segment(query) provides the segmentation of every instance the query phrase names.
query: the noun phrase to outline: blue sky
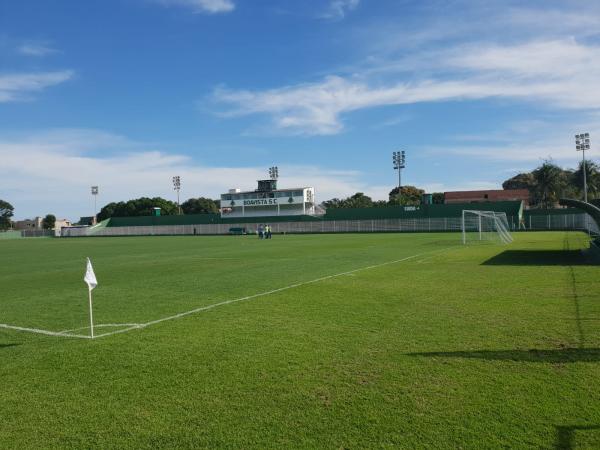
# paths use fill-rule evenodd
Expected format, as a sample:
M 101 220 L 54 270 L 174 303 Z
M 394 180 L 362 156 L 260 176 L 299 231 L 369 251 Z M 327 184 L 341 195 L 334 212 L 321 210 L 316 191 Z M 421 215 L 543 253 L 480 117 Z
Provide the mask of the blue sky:
M 594 136 L 600 137 L 600 4 L 588 1 L 496 1 L 308 0 L 304 1 L 234 0 L 154 0 L 36 1 L 0 2 L 0 197 L 14 204 L 16 219 L 51 213 L 71 219 L 93 214 L 90 185 L 100 185 L 99 204 L 145 195 L 172 198 L 171 176 L 182 176 L 182 198 L 218 195 L 232 186 L 251 190 L 272 164 L 280 166 L 281 186 L 313 185 L 320 201 L 361 191 L 381 200 L 398 180 L 391 163 L 391 152 L 405 149 L 408 163 L 402 181 L 433 191 L 499 187 L 503 180 L 521 171 L 532 169 L 548 156 L 563 166 L 574 167 L 579 157 L 574 148 L 573 135 L 583 130 L 592 133 L 592 158 L 599 158 Z

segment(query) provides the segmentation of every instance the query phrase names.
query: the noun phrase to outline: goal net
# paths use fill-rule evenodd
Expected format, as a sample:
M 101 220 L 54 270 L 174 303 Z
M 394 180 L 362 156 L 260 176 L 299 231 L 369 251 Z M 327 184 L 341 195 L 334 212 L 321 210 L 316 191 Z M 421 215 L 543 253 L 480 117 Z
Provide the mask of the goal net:
M 463 210 L 461 227 L 463 244 L 475 241 L 490 241 L 507 244 L 513 241 L 510 231 L 506 214 L 502 212 L 471 210 Z

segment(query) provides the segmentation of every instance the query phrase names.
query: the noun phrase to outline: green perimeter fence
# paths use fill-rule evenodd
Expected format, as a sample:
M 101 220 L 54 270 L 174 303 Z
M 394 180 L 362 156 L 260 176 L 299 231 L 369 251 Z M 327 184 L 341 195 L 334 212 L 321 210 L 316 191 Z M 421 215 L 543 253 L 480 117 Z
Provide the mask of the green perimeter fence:
M 212 214 L 192 215 L 121 217 L 108 219 L 93 227 L 74 227 L 64 228 L 57 234 L 63 237 L 96 236 L 182 235 L 211 235 L 238 234 L 237 230 L 243 229 L 248 233 L 256 233 L 259 224 L 266 223 L 270 225 L 273 233 L 305 233 L 400 232 L 459 232 L 462 227 L 462 210 L 477 210 L 501 212 L 505 213 L 511 230 L 586 230 L 596 233 L 600 232 L 596 224 L 588 215 L 577 209 L 572 208 L 539 210 L 524 210 L 521 201 L 513 202 L 496 202 L 437 205 L 403 206 L 355 209 L 331 209 L 323 216 L 294 216 L 230 218 Z M 29 231 L 0 233 L 0 239 L 7 238 L 52 236 L 54 232 Z
M 4 231 L 0 232 L 0 240 L 14 239 L 18 239 L 22 238 L 22 235 L 20 231 L 14 231 L 10 230 L 8 231 Z
M 462 219 L 458 217 L 449 217 L 441 218 L 429 217 L 423 218 L 352 220 L 314 220 L 286 221 L 272 222 L 265 220 L 259 223 L 269 223 L 273 233 L 305 233 L 400 232 L 459 232 L 462 227 Z M 70 237 L 91 235 L 96 236 L 170 235 L 213 235 L 232 234 L 234 230 L 245 228 L 247 233 L 256 233 L 258 223 L 252 222 L 237 222 L 233 224 L 194 224 L 172 225 L 120 226 L 106 227 L 91 234 L 87 234 L 85 228 L 71 229 L 63 229 L 63 236 Z M 508 216 L 509 227 L 514 231 L 519 230 L 587 230 L 598 233 L 598 228 L 594 221 L 586 214 L 579 213 L 557 215 L 547 214 L 526 215 L 521 222 L 518 216 Z
M 0 240 L 13 239 L 18 239 L 28 237 L 57 237 L 61 236 L 62 232 L 61 230 L 10 230 L 6 231 L 0 232 Z

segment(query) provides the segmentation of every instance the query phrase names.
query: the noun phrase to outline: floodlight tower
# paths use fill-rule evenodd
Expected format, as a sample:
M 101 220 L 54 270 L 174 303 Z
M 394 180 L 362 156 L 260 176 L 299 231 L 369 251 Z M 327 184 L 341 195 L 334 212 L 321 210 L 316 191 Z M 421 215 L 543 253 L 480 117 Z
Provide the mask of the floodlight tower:
M 91 186 L 91 194 L 93 195 L 94 201 L 94 210 L 93 219 L 94 225 L 97 220 L 97 213 L 96 215 L 97 209 L 97 196 L 99 192 L 99 190 L 98 186 Z
M 584 194 L 584 200 L 587 204 L 587 178 L 586 169 L 585 150 L 590 150 L 590 136 L 588 132 L 579 134 L 575 135 L 576 151 L 582 151 L 583 159 L 583 172 Z
M 178 214 L 181 214 L 180 199 L 179 195 L 180 193 L 181 183 L 180 176 L 175 176 L 172 178 L 174 189 L 177 193 L 177 198 Z
M 402 186 L 401 181 L 401 171 L 406 167 L 405 152 L 404 150 L 398 151 L 393 152 L 393 165 L 395 170 L 398 170 L 398 191 L 399 195 Z
M 279 176 L 278 169 L 277 165 L 269 168 L 269 175 L 271 180 L 277 180 Z

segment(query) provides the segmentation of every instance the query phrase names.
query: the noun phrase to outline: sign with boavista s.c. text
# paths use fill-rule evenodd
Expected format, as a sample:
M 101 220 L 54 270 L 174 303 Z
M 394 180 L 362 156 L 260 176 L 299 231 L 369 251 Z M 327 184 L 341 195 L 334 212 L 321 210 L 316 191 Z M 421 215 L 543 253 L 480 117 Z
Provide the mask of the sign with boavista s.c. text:
M 258 206 L 273 206 L 279 204 L 301 204 L 305 201 L 303 196 L 297 196 L 293 197 L 268 198 L 260 199 L 243 199 L 243 206 L 247 207 Z
M 244 206 L 254 206 L 273 205 L 277 205 L 278 203 L 278 199 L 274 198 L 269 198 L 271 199 L 256 199 L 244 200 L 243 203 Z

